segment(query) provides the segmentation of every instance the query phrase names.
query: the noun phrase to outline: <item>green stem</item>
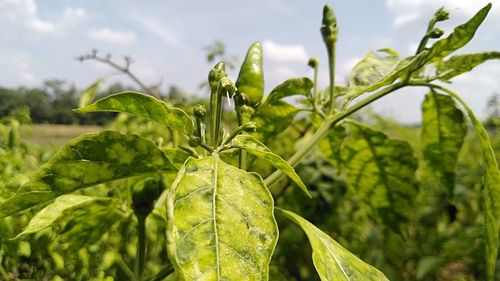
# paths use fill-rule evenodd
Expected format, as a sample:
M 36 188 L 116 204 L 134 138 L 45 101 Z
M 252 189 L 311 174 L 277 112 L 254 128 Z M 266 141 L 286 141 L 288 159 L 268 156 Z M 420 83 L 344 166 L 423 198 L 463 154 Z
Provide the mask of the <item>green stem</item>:
M 200 118 L 195 118 L 196 126 L 196 135 L 203 141 L 204 141 L 204 137 L 202 133 L 202 123 Z
M 335 55 L 336 43 L 334 42 L 329 49 L 328 47 L 327 49 L 329 65 L 329 97 L 330 97 L 328 113 L 330 115 L 332 114 L 335 108 L 336 104 L 335 95 L 334 97 L 335 77 Z
M 9 278 L 9 277 L 6 272 L 2 264 L 3 260 L 3 251 L 0 251 L 0 275 L 5 279 L 3 280 L 8 280 Z
M 167 276 L 173 272 L 174 272 L 174 269 L 172 265 L 170 264 L 168 264 L 165 268 L 160 271 L 155 277 L 148 279 L 148 281 L 159 281 L 164 280 Z
M 432 28 L 436 25 L 437 21 L 434 16 L 428 24 L 426 32 L 424 36 L 420 42 L 417 48 L 416 54 L 418 54 L 424 50 L 426 46 L 429 39 L 429 33 Z
M 211 139 L 210 139 L 213 149 L 216 149 L 218 147 L 220 127 L 220 124 L 222 116 L 222 108 L 223 110 L 222 101 L 222 95 L 225 88 L 219 83 L 216 90 L 212 95 L 211 100 Z
M 144 271 L 145 262 L 146 246 L 146 217 L 140 216 L 138 218 L 137 216 L 138 222 L 137 230 L 138 232 L 138 237 L 136 257 L 135 267 L 134 274 L 135 278 L 134 279 L 135 281 L 139 281 L 142 279 L 142 275 Z
M 317 83 L 318 79 L 318 65 L 315 65 L 314 69 L 313 86 L 314 84 L 313 90 L 312 101 L 313 111 L 319 114 L 324 118 L 325 116 L 324 112 L 322 111 L 318 105 L 318 101 L 322 100 L 318 97 L 318 87 Z
M 211 153 L 215 150 L 214 149 L 204 142 L 202 142 L 200 143 L 200 147 L 201 147 L 210 153 Z
M 115 250 L 116 261 L 118 265 L 129 278 L 132 279 L 134 278 L 134 273 L 129 267 L 123 260 L 121 257 L 121 255 Z
M 328 117 L 313 135 L 307 143 L 301 146 L 287 162 L 292 166 L 297 165 L 305 156 L 311 150 L 325 137 L 331 127 L 340 121 L 380 98 L 392 92 L 405 86 L 405 84 L 401 82 L 389 86 L 375 93 L 352 106 L 345 111 L 340 112 L 332 116 Z M 280 170 L 276 170 L 275 172 L 265 179 L 266 186 L 270 187 L 281 179 L 284 174 Z

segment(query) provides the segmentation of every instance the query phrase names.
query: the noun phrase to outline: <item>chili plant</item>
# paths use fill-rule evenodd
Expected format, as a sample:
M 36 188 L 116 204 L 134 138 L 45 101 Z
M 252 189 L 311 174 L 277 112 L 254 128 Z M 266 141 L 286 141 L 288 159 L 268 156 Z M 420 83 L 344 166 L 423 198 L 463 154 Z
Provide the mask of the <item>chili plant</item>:
M 430 89 L 423 103 L 422 145 L 423 156 L 432 176 L 440 183 L 449 199 L 453 197 L 455 164 L 466 133 L 465 112 L 479 138 L 483 156 L 484 174 L 482 205 L 484 210 L 485 280 L 495 279 L 500 217 L 500 173 L 487 133 L 475 115 L 459 95 L 437 82 L 446 82 L 488 60 L 500 58 L 500 52 L 489 52 L 449 56 L 470 41 L 491 8 L 489 3 L 465 23 L 457 27 L 445 38 L 437 24 L 448 19 L 449 13 L 442 8 L 435 12 L 414 56 L 403 58 L 391 48 L 369 53 L 353 68 L 346 86 L 335 84 L 335 47 L 338 36 L 338 27 L 332 8 L 324 7 L 321 32 L 328 54 L 329 86 L 325 92 L 317 91 L 317 72 L 319 61 L 311 58 L 309 65 L 315 69 L 313 82 L 308 77 L 288 79 L 265 96 L 261 44 L 257 42 L 250 47 L 235 83 L 228 78 L 223 62 L 217 63 L 209 72 L 208 79 L 210 90 L 209 111 L 202 105 L 195 106 L 191 116 L 184 111 L 154 97 L 135 92 L 122 92 L 90 103 L 84 102 L 78 112 L 112 111 L 126 113 L 150 120 L 179 134 L 181 139 L 168 145 L 153 142 L 136 134 L 107 131 L 83 135 L 69 142 L 12 197 L 0 203 L 0 217 L 5 217 L 38 205 L 49 203 L 34 216 L 19 237 L 37 232 L 52 226 L 72 209 L 91 208 L 110 213 L 119 206 L 116 198 L 90 196 L 72 193 L 81 189 L 124 178 L 137 177 L 143 178 L 132 189 L 132 209 L 137 221 L 138 238 L 134 280 L 144 279 L 147 216 L 156 212 L 166 220 L 166 246 L 169 262 L 156 278 L 160 279 L 172 274 L 181 280 L 268 280 L 270 273 L 269 265 L 279 237 L 280 227 L 277 223 L 276 216 L 288 219 L 302 229 L 310 241 L 314 266 L 321 280 L 388 280 L 384 273 L 355 256 L 323 231 L 298 214 L 274 204 L 287 186 L 297 187 L 302 193 L 303 199 L 308 201 L 311 193 L 293 168 L 318 146 L 322 152 L 346 178 L 350 195 L 359 198 L 359 204 L 368 209 L 372 219 L 396 235 L 411 238 L 411 217 L 420 184 L 416 175 L 417 161 L 412 148 L 407 142 L 390 138 L 385 134 L 348 118 L 354 113 L 383 97 L 404 87 L 424 87 Z M 309 116 L 300 120 L 315 128 L 299 142 L 296 149 L 286 161 L 265 145 L 284 129 L 297 123 L 296 116 L 299 111 L 311 112 Z M 230 131 L 222 123 L 224 99 L 234 102 L 237 122 Z M 276 169 L 272 174 L 254 172 L 259 159 Z M 282 100 L 291 96 L 302 96 L 301 109 Z

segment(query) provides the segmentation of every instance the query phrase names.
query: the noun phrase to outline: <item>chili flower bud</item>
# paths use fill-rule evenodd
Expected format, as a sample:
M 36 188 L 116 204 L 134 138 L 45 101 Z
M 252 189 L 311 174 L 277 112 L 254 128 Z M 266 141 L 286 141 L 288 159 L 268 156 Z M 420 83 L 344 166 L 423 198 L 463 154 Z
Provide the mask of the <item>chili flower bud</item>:
M 224 62 L 219 62 L 210 70 L 208 78 L 209 86 L 213 93 L 217 90 L 218 84 L 221 79 L 228 76 L 225 70 L 225 66 Z
M 434 15 L 434 17 L 436 22 L 448 20 L 449 18 L 449 12 L 443 7 L 442 7 L 438 9 Z
M 319 59 L 315 57 L 311 58 L 310 58 L 308 62 L 308 66 L 310 66 L 312 68 L 317 68 L 319 64 Z
M 191 136 L 188 141 L 188 144 L 192 147 L 198 147 L 201 143 L 201 141 L 200 137 L 196 136 Z
M 334 44 L 337 40 L 338 31 L 337 24 L 337 20 L 334 14 L 333 10 L 329 5 L 325 5 L 323 11 L 323 15 L 321 28 L 320 28 L 323 39 L 326 45 L 330 45 Z
M 431 38 L 435 39 L 439 38 L 444 34 L 444 30 L 440 28 L 432 28 L 427 34 L 428 37 Z
M 194 115 L 197 119 L 201 119 L 205 117 L 207 112 L 205 107 L 204 106 L 204 105 L 199 104 L 195 106 L 193 110 Z
M 251 133 L 256 131 L 257 127 L 256 123 L 252 121 L 249 122 L 244 125 L 243 126 L 242 130 L 248 133 Z

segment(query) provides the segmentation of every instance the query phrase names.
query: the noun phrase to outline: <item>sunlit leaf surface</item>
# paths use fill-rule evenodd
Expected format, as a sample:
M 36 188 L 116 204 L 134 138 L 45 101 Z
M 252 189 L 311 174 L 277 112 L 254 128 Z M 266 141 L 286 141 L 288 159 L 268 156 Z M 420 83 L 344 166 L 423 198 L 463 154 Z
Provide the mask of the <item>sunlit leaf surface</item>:
M 294 213 L 283 209 L 278 209 L 279 213 L 293 221 L 306 233 L 313 250 L 312 256 L 314 265 L 322 281 L 381 281 L 388 280 L 385 275 L 374 267 L 366 263 L 347 250 L 325 233 L 308 221 Z
M 101 99 L 92 104 L 76 110 L 78 112 L 103 112 L 101 111 L 122 112 L 128 113 L 154 121 L 185 133 L 186 134 L 191 134 L 193 130 L 193 124 L 191 118 L 181 109 L 170 106 L 164 102 L 154 97 L 135 92 L 122 92 Z
M 456 106 L 454 101 L 450 96 L 437 93 L 433 91 L 426 95 L 425 99 L 422 105 L 423 116 L 421 136 L 421 142 L 423 151 L 423 155 L 428 167 L 427 172 L 435 176 L 441 185 L 446 188 L 449 196 L 453 194 L 455 179 L 455 168 L 457 161 L 458 154 L 463 144 L 467 129 L 463 113 Z
M 0 203 L 0 218 L 50 200 L 64 194 L 71 193 L 79 189 L 98 184 L 123 178 L 166 171 L 175 171 L 176 169 L 168 157 L 152 142 L 136 135 L 126 134 L 110 131 L 105 131 L 97 133 L 85 134 L 69 142 L 48 162 L 40 168 L 29 182 L 25 185 L 12 197 Z
M 292 166 L 282 158 L 274 153 L 270 150 L 263 144 L 250 135 L 246 134 L 241 134 L 233 138 L 232 145 L 239 147 L 245 150 L 251 154 L 259 158 L 264 160 L 276 168 L 279 169 L 292 180 L 309 196 L 310 195 L 305 185 L 297 174 Z
M 215 155 L 199 159 L 188 158 L 170 191 L 167 202 L 168 224 L 167 234 L 169 254 L 178 274 L 182 280 L 268 280 L 269 264 L 278 236 L 278 231 L 273 212 L 274 205 L 272 197 L 258 174 L 247 172 L 226 164 Z
M 401 222 L 405 221 L 412 211 L 413 201 L 417 193 L 417 182 L 415 176 L 417 168 L 417 161 L 409 144 L 405 141 L 390 139 L 383 133 L 358 124 L 354 124 L 349 139 L 344 143 L 342 151 L 343 167 L 350 187 L 350 191 L 357 196 L 373 210 L 382 221 L 394 228 Z

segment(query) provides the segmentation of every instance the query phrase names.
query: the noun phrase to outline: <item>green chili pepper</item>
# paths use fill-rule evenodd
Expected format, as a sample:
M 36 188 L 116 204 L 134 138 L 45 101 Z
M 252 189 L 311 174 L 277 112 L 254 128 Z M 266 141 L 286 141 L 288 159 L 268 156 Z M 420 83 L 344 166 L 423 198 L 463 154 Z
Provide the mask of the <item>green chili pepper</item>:
M 255 107 L 261 102 L 264 92 L 263 60 L 262 59 L 262 47 L 260 42 L 255 42 L 249 48 L 244 61 L 242 65 L 236 82 L 236 86 L 240 94 L 244 96 L 248 106 L 249 105 Z

